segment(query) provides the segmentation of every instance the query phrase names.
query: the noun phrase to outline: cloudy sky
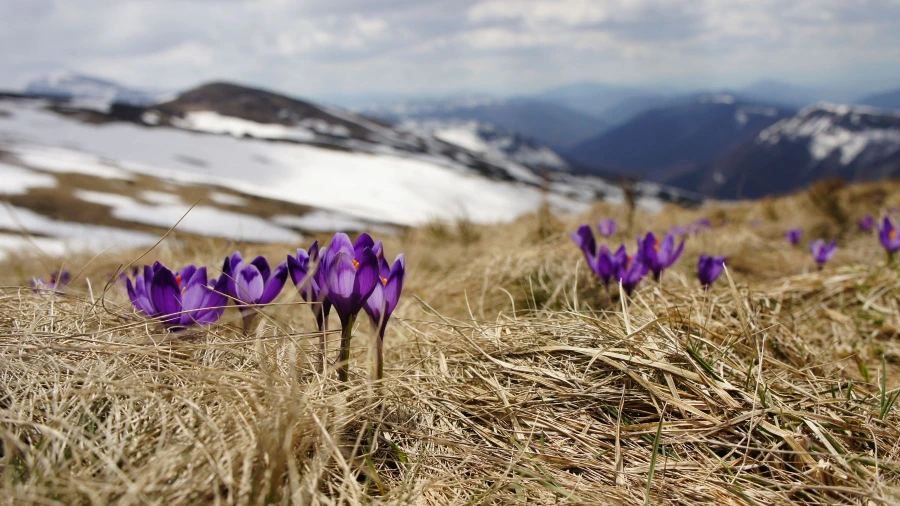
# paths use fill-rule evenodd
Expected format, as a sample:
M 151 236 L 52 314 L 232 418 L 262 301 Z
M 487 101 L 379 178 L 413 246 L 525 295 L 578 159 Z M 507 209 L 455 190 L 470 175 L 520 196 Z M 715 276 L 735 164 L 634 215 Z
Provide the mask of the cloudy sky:
M 230 79 L 311 97 L 367 93 L 437 94 L 471 92 L 502 94 L 526 93 L 561 84 L 588 80 L 608 83 L 669 85 L 683 88 L 739 86 L 767 77 L 807 86 L 874 90 L 900 87 L 900 0 L 255 0 L 0 0 L 0 87 L 22 86 L 28 79 L 57 69 L 71 69 L 145 87 L 179 89 L 213 79 Z

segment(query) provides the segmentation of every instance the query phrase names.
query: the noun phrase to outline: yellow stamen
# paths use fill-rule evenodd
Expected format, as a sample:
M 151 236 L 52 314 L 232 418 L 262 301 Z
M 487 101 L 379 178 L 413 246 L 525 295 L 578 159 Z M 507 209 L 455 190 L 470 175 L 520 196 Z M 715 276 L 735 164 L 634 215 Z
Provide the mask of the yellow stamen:
M 359 266 L 359 262 L 353 258 L 352 263 L 354 267 L 354 268 L 358 270 Z

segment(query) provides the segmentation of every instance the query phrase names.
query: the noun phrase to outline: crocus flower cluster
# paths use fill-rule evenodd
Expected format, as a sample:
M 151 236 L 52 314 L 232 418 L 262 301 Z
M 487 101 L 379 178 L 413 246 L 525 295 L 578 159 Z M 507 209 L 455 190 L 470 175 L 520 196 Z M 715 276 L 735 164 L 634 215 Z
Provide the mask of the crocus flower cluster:
M 819 269 L 821 270 L 825 264 L 833 257 L 836 251 L 836 242 L 833 240 L 826 244 L 824 240 L 820 239 L 816 239 L 810 243 L 810 251 Z
M 803 233 L 801 229 L 795 228 L 787 230 L 784 234 L 785 239 L 792 245 L 797 245 L 802 237 Z
M 570 237 L 584 254 L 588 265 L 607 289 L 611 281 L 621 282 L 624 290 L 630 295 L 643 278 L 652 271 L 657 281 L 663 271 L 674 263 L 680 256 L 684 246 L 684 240 L 675 248 L 675 237 L 668 233 L 661 241 L 651 232 L 643 238 L 638 238 L 635 255 L 628 255 L 626 247 L 623 243 L 614 253 L 605 245 L 598 246 L 592 231 L 588 225 L 583 225 Z
M 342 325 L 342 336 L 338 364 L 338 376 L 345 382 L 348 378 L 349 349 L 353 325 L 360 311 L 365 310 L 378 330 L 376 374 L 378 379 L 383 378 L 383 340 L 387 323 L 399 300 L 405 275 L 405 258 L 400 253 L 391 267 L 384 258 L 383 243 L 374 241 L 368 234 L 361 234 L 353 244 L 345 233 L 334 234 L 329 247 L 320 249 L 316 241 L 308 250 L 297 250 L 297 256 L 288 256 L 288 268 L 290 275 L 302 298 L 310 303 L 322 336 L 320 340 L 321 354 L 320 368 L 324 368 L 324 355 L 327 345 L 325 334 L 328 313 L 333 307 Z
M 35 277 L 30 280 L 29 284 L 35 293 L 62 293 L 62 287 L 67 286 L 71 280 L 68 270 L 54 270 L 47 279 L 43 278 Z
M 900 249 L 900 226 L 894 224 L 890 217 L 885 216 L 882 223 L 878 228 L 879 238 L 880 242 L 887 252 L 889 262 L 892 261 L 894 256 Z
M 190 265 L 175 273 L 157 261 L 153 266 L 144 266 L 142 270 L 133 270 L 134 283 L 129 277 L 124 277 L 129 298 L 136 309 L 150 317 L 157 319 L 166 327 L 172 330 L 182 330 L 192 325 L 208 325 L 217 322 L 229 300 L 225 292 L 228 280 L 224 275 L 215 280 L 208 280 L 206 267 L 198 267 Z
M 683 238 L 677 248 L 675 246 L 675 237 L 669 233 L 662 239 L 658 238 L 650 231 L 643 239 L 639 241 L 639 249 L 638 253 L 642 261 L 653 274 L 655 279 L 659 280 L 663 271 L 675 263 L 682 253 L 684 246 Z
M 249 331 L 258 312 L 257 307 L 271 303 L 280 292 L 284 285 L 288 275 L 287 262 L 282 262 L 272 270 L 264 257 L 258 256 L 249 262 L 245 262 L 240 252 L 235 252 L 230 256 L 226 258 L 223 268 L 223 276 L 227 281 L 227 294 L 237 305 L 243 317 L 245 331 Z
M 399 301 L 405 275 L 405 259 L 401 253 L 391 266 L 384 258 L 382 243 L 374 241 L 368 234 L 361 234 L 354 244 L 345 233 L 337 233 L 327 248 L 320 248 L 317 241 L 307 250 L 301 249 L 273 268 L 262 255 L 247 262 L 238 251 L 225 258 L 220 278 L 208 281 L 206 267 L 187 266 L 176 273 L 158 262 L 141 270 L 135 269 L 130 277 L 123 275 L 130 299 L 137 310 L 160 321 L 167 329 L 180 330 L 192 325 L 208 325 L 218 321 L 229 301 L 233 301 L 243 317 L 245 333 L 249 331 L 260 307 L 273 302 L 290 276 L 303 300 L 309 303 L 321 334 L 322 356 L 319 367 L 324 372 L 325 362 L 327 320 L 332 307 L 337 314 L 342 326 L 341 348 L 338 363 L 339 378 L 348 379 L 349 345 L 356 316 L 363 310 L 368 314 L 378 332 L 378 379 L 382 377 L 382 345 L 388 321 Z

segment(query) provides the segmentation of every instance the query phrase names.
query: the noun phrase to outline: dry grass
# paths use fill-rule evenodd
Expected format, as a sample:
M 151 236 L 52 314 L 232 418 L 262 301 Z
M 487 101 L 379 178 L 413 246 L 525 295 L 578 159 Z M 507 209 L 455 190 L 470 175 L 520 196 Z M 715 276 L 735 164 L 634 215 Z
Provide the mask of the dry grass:
M 385 382 L 370 384 L 364 361 L 371 332 L 368 322 L 358 328 L 350 389 L 315 373 L 313 317 L 290 290 L 270 309 L 256 335 L 242 337 L 236 314 L 208 333 L 166 337 L 157 326 L 134 315 L 118 287 L 103 293 L 103 280 L 129 257 L 72 258 L 67 267 L 80 273 L 67 296 L 37 295 L 19 287 L 27 274 L 50 269 L 52 261 L 21 258 L 8 262 L 2 274 L 10 285 L 0 291 L 0 496 L 7 504 L 323 504 L 356 503 L 411 504 L 537 503 L 626 504 L 896 504 L 900 499 L 900 411 L 890 402 L 900 384 L 900 271 L 886 267 L 875 237 L 846 233 L 833 265 L 816 272 L 804 249 L 787 247 L 780 234 L 788 226 L 835 227 L 804 194 L 783 199 L 636 216 L 634 228 L 616 238 L 631 243 L 637 230 L 660 230 L 704 216 L 730 224 L 690 240 L 683 261 L 658 284 L 644 283 L 629 304 L 598 291 L 566 234 L 578 221 L 534 215 L 508 226 L 470 228 L 462 241 L 421 228 L 388 242 L 388 252 L 406 251 L 410 269 L 406 294 L 388 330 Z M 232 245 L 209 241 L 146 256 L 174 263 L 203 262 L 217 267 Z M 728 254 L 731 280 L 720 281 L 709 293 L 699 289 L 691 275 L 698 253 Z M 840 189 L 848 212 L 872 211 L 865 186 Z M 625 210 L 598 205 L 587 218 L 625 217 Z M 900 204 L 898 187 L 884 184 L 884 207 Z M 281 256 L 286 249 L 272 247 L 250 252 Z

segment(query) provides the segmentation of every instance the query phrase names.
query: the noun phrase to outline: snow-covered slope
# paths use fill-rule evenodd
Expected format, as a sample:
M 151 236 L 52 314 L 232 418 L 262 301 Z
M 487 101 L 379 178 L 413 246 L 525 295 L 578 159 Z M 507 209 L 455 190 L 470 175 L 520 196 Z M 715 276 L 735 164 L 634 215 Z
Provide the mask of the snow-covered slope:
M 434 219 L 453 219 L 463 216 L 480 223 L 506 221 L 535 209 L 546 199 L 560 211 L 581 211 L 597 198 L 622 201 L 621 189 L 601 179 L 554 171 L 546 181 L 533 169 L 535 163 L 555 162 L 552 155 L 498 135 L 476 146 L 452 137 L 441 139 L 437 132 L 400 130 L 341 110 L 317 106 L 305 115 L 296 103 L 271 108 L 283 121 L 255 121 L 240 110 L 209 110 L 182 103 L 182 107 L 118 108 L 107 115 L 41 99 L 0 98 L 0 176 L 29 173 L 29 181 L 0 192 L 0 199 L 31 212 L 53 210 L 48 217 L 62 223 L 84 219 L 85 226 L 126 229 L 142 235 L 127 235 L 126 245 L 157 235 L 174 225 L 193 204 L 198 204 L 175 230 L 192 234 L 260 242 L 298 242 L 303 233 L 346 227 L 350 231 L 421 224 Z M 658 210 L 663 199 L 678 199 L 655 185 L 640 186 L 641 206 Z M 44 227 L 42 241 L 58 236 L 52 228 Z M 0 233 L 18 233 L 20 228 L 0 226 Z
M 777 192 L 791 191 L 823 177 L 841 177 L 848 180 L 869 180 L 900 175 L 900 114 L 871 108 L 820 103 L 802 110 L 794 116 L 780 121 L 764 129 L 752 140 L 740 146 L 711 165 L 700 182 L 709 194 L 725 197 L 756 197 Z

